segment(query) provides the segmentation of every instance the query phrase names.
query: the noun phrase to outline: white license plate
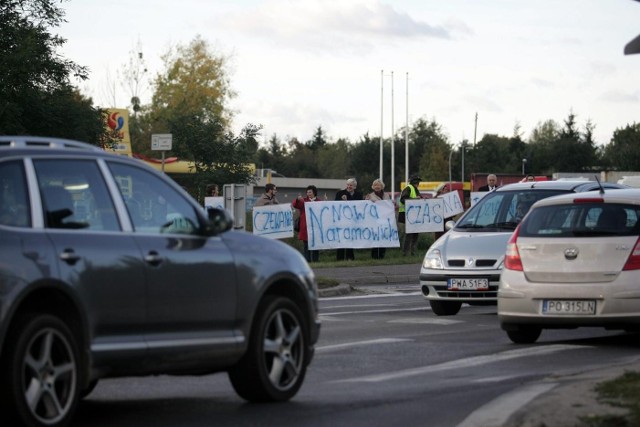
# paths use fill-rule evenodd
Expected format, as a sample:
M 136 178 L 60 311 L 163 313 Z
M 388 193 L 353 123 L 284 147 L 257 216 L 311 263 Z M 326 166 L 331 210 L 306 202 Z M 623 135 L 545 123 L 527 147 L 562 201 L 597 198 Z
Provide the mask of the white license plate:
M 450 278 L 447 282 L 447 288 L 451 290 L 489 290 L 489 280 L 486 278 Z
M 596 300 L 543 300 L 542 311 L 543 314 L 563 315 L 594 315 L 596 312 Z

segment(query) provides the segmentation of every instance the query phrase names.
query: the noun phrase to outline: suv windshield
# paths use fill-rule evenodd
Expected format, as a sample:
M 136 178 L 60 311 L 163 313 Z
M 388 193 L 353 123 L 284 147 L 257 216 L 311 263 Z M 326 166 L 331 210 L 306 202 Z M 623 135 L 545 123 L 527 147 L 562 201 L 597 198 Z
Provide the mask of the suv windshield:
M 524 216 L 529 210 L 532 204 L 539 200 L 555 195 L 566 193 L 566 191 L 556 190 L 534 190 L 529 189 L 518 191 L 496 191 L 488 193 L 463 216 L 456 225 L 455 229 L 459 231 L 485 231 L 514 230 Z
M 533 237 L 537 236 L 550 237 L 581 237 L 638 235 L 640 207 L 631 205 L 592 203 L 594 204 L 569 204 L 544 206 L 534 210 L 520 230 L 519 237 Z

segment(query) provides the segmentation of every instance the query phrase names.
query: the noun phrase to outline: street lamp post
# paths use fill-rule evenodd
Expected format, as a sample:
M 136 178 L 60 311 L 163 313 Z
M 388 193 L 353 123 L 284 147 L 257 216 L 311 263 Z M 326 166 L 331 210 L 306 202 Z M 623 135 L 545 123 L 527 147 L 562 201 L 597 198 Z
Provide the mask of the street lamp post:
M 522 175 L 525 175 L 525 168 L 527 161 L 526 157 L 525 159 L 524 157 L 522 160 Z

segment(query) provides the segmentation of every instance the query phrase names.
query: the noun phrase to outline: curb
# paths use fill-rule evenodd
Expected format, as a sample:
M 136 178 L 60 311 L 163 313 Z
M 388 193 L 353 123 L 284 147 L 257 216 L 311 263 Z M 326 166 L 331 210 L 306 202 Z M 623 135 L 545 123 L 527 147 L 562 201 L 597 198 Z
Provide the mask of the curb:
M 318 290 L 318 295 L 320 298 L 329 297 L 341 296 L 349 294 L 352 290 L 351 285 L 345 283 L 341 283 L 336 286 L 331 287 Z

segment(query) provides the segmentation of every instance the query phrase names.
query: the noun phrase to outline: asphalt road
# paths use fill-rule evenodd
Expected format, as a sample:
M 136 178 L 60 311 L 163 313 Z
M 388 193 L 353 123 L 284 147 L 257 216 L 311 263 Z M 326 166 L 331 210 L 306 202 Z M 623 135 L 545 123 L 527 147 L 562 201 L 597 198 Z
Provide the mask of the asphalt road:
M 555 408 L 538 405 L 544 396 L 562 390 L 564 379 L 569 379 L 638 359 L 638 337 L 593 329 L 544 332 L 538 344 L 526 346 L 513 345 L 499 328 L 494 307 L 464 307 L 458 316 L 444 318 L 435 316 L 419 294 L 417 284 L 393 284 L 386 285 L 362 285 L 358 291 L 348 296 L 321 299 L 322 332 L 316 355 L 308 371 L 305 383 L 297 396 L 288 403 L 259 405 L 246 403 L 236 396 L 225 374 L 176 378 L 166 376 L 102 380 L 80 407 L 75 426 L 289 426 L 453 426 L 467 427 L 513 425 L 528 425 L 521 412 L 536 407 L 534 416 L 545 417 Z M 563 402 L 556 397 L 556 407 Z M 522 424 L 508 424 L 517 420 Z

